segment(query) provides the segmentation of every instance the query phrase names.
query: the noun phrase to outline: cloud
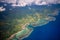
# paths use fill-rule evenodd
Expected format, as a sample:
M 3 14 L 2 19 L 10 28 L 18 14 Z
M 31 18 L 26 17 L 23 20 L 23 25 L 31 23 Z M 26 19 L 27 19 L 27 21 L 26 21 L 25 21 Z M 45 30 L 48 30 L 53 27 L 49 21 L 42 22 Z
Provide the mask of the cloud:
M 7 10 L 6 9 L 2 7 L 0 7 L 0 12 Z
M 47 5 L 47 3 L 45 2 L 35 2 L 36 5 Z
M 32 4 L 37 5 L 44 5 L 51 4 L 55 4 L 60 3 L 60 0 L 0 0 L 0 2 L 12 3 L 12 6 L 21 6 L 32 5 Z

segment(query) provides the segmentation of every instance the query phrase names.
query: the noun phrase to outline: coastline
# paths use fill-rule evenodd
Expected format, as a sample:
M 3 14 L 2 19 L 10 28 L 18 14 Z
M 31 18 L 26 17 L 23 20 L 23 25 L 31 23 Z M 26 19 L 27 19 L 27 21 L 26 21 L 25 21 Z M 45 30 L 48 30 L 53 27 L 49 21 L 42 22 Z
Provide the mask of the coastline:
M 10 36 L 7 40 L 22 40 L 27 37 L 32 33 L 33 29 L 34 28 L 30 28 L 28 25 L 26 28 Z

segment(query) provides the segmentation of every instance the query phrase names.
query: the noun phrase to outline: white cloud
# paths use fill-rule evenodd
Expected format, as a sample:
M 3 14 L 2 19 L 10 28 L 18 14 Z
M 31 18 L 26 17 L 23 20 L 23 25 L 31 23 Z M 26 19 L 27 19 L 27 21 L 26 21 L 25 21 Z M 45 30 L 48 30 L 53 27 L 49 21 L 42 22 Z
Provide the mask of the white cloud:
M 47 3 L 45 2 L 37 2 L 34 4 L 39 5 L 47 5 Z
M 0 7 L 0 12 L 7 10 L 4 8 L 3 7 L 4 6 Z
M 33 2 L 35 5 L 47 5 L 47 4 L 56 4 L 56 3 L 60 3 L 60 0 L 0 0 L 0 2 L 12 3 L 12 6 L 26 6 L 26 5 L 32 5 Z M 16 3 L 18 3 L 16 4 Z M 17 4 L 18 4 L 18 5 Z

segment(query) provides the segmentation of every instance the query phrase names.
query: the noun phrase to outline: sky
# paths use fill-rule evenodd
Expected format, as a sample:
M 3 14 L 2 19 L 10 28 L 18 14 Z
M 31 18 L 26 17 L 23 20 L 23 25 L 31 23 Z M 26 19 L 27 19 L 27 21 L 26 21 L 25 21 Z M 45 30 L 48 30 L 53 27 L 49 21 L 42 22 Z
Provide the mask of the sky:
M 23 6 L 21 7 L 28 5 L 33 5 L 31 4 L 38 5 L 44 5 L 51 4 L 55 4 L 60 3 L 60 0 L 0 0 L 0 2 L 12 3 L 12 6 Z M 17 2 L 18 5 L 16 5 Z

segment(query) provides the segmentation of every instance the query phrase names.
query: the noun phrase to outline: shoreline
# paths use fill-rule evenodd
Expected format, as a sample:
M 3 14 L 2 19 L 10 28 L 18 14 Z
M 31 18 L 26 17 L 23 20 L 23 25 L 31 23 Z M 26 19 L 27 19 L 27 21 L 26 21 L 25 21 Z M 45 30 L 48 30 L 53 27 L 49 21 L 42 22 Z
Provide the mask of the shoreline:
M 34 28 L 29 28 L 29 26 L 24 29 L 18 32 L 11 35 L 7 40 L 22 40 L 27 37 L 32 33 L 33 29 Z

